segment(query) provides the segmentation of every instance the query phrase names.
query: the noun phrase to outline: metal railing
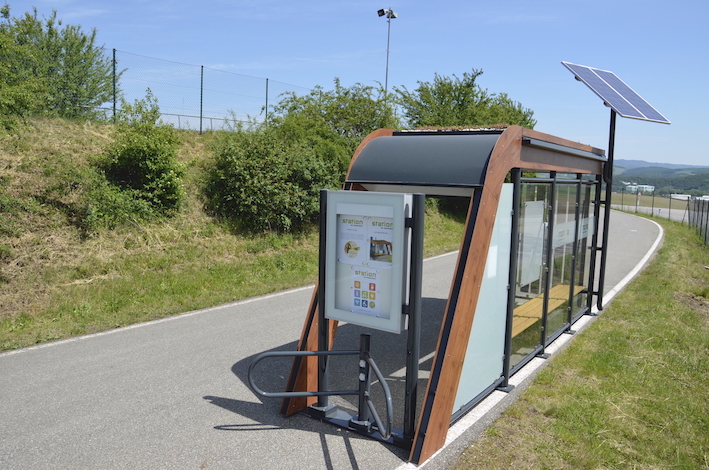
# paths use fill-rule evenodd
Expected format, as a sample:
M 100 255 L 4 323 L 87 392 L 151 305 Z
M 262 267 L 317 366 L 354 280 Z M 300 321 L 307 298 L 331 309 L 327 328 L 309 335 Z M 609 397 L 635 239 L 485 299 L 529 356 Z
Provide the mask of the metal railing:
M 705 245 L 709 244 L 709 200 L 703 199 L 692 199 L 688 201 L 688 223 L 699 230 L 699 233 Z
M 613 193 L 611 208 L 633 213 L 645 214 L 684 223 L 688 223 L 688 200 L 656 195 L 655 193 L 647 194 L 636 194 L 619 192 L 621 193 Z
M 709 199 L 703 198 L 697 198 L 686 196 L 680 199 L 655 196 L 654 194 L 641 196 L 633 194 L 614 193 L 612 208 L 629 212 L 645 214 L 668 219 L 687 224 L 697 229 L 705 245 L 709 245 Z

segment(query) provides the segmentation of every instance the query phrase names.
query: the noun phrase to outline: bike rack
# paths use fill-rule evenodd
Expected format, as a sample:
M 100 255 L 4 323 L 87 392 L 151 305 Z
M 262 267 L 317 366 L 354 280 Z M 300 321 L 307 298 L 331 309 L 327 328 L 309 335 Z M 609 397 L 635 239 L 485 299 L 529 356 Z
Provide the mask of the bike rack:
M 358 413 L 355 417 L 338 409 L 335 414 L 310 407 L 311 415 L 368 436 L 376 438 L 377 432 L 383 441 L 389 441 L 394 433 L 393 424 L 393 404 L 390 389 L 374 360 L 369 353 L 371 341 L 371 335 L 363 333 L 360 337 L 360 350 L 304 351 L 281 351 L 267 352 L 257 355 L 251 363 L 248 370 L 248 379 L 250 387 L 255 394 L 268 398 L 287 398 L 333 396 L 358 395 Z M 312 356 L 325 357 L 347 355 L 359 355 L 359 390 L 352 390 L 304 392 L 265 392 L 255 384 L 253 373 L 255 366 L 264 359 L 280 357 L 303 357 Z M 384 392 L 386 404 L 386 426 L 382 421 L 370 397 L 370 374 L 372 370 L 379 381 Z M 370 413 L 375 422 L 374 426 L 370 419 Z M 342 426 L 344 421 L 348 422 L 346 426 Z

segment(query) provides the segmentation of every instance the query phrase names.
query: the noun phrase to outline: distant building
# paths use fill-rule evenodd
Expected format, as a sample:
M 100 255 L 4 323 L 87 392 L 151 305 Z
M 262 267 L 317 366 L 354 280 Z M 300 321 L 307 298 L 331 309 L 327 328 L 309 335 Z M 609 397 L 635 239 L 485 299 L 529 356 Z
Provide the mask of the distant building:
M 639 192 L 644 193 L 651 193 L 655 191 L 655 187 L 652 185 L 630 184 L 626 186 L 626 192 L 633 193 L 637 193 Z

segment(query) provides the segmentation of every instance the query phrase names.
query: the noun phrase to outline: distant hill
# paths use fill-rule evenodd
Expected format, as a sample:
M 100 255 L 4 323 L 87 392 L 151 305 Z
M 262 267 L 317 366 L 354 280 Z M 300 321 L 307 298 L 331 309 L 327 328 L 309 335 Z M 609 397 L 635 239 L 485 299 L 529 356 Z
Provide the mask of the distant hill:
M 709 166 L 696 166 L 680 164 L 660 163 L 649 162 L 638 160 L 616 160 L 614 164 L 614 190 L 622 191 L 627 183 L 635 183 L 655 186 L 659 193 L 666 194 L 675 192 L 692 194 L 697 196 L 709 193 Z
M 709 173 L 709 167 L 694 167 L 678 168 L 674 169 L 665 167 L 651 166 L 631 169 L 616 173 L 624 179 L 639 179 L 651 177 L 654 178 L 675 178 Z
M 643 180 L 650 178 L 679 178 L 696 175 L 701 175 L 709 173 L 709 166 L 702 166 L 679 164 L 650 162 L 639 160 L 624 160 L 620 159 L 614 161 L 614 175 L 620 177 L 624 180 L 644 184 Z
M 687 165 L 683 164 L 663 163 L 648 162 L 641 160 L 636 160 L 614 159 L 614 167 L 620 167 L 626 170 L 630 170 L 638 168 L 656 167 L 663 168 L 676 169 L 699 168 L 705 168 L 709 169 L 709 166 Z

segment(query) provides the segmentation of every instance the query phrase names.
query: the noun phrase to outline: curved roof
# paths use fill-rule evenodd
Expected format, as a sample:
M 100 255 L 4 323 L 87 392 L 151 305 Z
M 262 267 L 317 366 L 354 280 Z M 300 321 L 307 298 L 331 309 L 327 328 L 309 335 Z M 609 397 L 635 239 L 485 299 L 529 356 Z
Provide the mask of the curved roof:
M 430 195 L 453 196 L 470 196 L 474 187 L 482 187 L 490 159 L 503 133 L 514 128 L 502 129 L 451 131 L 400 131 L 376 132 L 363 142 L 353 158 L 345 183 L 361 185 L 366 190 L 398 192 L 422 192 Z M 522 146 L 534 148 L 536 157 L 542 151 L 541 159 L 550 161 L 562 154 L 596 160 L 601 159 L 602 151 L 571 143 L 530 131 L 535 137 L 526 137 L 520 143 L 519 153 L 523 153 Z

